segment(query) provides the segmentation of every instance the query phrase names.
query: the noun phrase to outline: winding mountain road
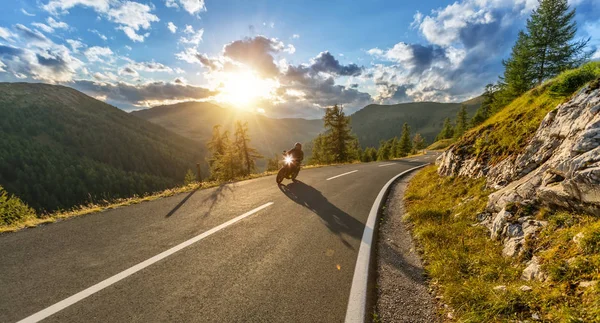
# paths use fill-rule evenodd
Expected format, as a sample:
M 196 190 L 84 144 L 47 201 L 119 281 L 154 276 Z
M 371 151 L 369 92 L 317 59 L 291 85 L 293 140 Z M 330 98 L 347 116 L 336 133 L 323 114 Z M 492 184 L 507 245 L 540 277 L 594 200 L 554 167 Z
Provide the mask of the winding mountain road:
M 225 185 L 71 219 L 14 233 L 0 235 L 0 322 L 26 321 L 73 322 L 341 322 L 345 320 L 356 263 L 366 222 L 375 200 L 384 185 L 400 172 L 435 161 L 437 153 L 429 152 L 425 155 L 393 161 L 327 167 L 303 170 L 295 183 L 285 180 L 285 186 L 277 186 L 272 176 Z

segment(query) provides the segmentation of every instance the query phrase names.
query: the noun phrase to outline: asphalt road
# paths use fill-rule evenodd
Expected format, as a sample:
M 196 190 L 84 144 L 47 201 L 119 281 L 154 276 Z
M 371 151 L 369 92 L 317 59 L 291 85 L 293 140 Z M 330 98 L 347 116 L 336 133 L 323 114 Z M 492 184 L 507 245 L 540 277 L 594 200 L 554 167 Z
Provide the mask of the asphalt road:
M 344 322 L 357 255 L 366 220 L 377 195 L 388 180 L 407 169 L 434 161 L 436 153 L 394 161 L 326 167 L 302 170 L 296 184 L 284 179 L 285 186 L 278 187 L 272 176 L 221 186 L 71 219 L 14 233 L 0 235 L 0 322 L 16 322 L 51 307 L 58 310 L 43 321 L 52 322 Z M 102 289 L 89 291 L 89 287 L 121 273 L 120 280 L 103 283 Z M 156 256 L 188 240 L 189 245 L 163 255 L 157 260 Z M 145 261 L 147 266 L 129 275 L 122 273 Z M 59 302 L 72 296 L 74 300 L 69 306 Z M 83 290 L 90 296 L 81 297 Z M 240 221 L 231 224 L 232 218 Z

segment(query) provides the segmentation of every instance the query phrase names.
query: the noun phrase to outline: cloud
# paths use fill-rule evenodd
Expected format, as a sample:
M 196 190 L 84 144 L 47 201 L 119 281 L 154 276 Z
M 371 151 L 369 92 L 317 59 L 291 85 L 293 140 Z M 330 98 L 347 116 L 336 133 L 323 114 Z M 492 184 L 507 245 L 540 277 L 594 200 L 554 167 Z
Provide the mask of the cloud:
M 129 60 L 130 62 L 127 66 L 134 69 L 139 71 L 152 72 L 160 72 L 173 73 L 173 69 L 172 68 L 161 63 L 155 62 L 156 61 L 144 62 L 136 62 L 132 60 Z
M 77 80 L 72 83 L 73 87 L 91 96 L 106 96 L 107 100 L 113 101 L 117 103 L 132 106 L 150 106 L 159 104 L 163 101 L 180 101 L 208 99 L 218 93 L 205 88 L 180 83 L 170 82 L 153 82 L 142 84 L 134 85 L 123 82 L 110 83 L 108 82 L 98 82 L 86 80 Z
M 121 25 L 117 28 L 123 30 L 128 37 L 135 42 L 143 42 L 147 35 L 141 35 L 137 33 L 140 29 L 149 29 L 152 22 L 158 22 L 160 19 L 155 15 L 151 13 L 152 9 L 150 6 L 132 1 L 126 1 L 118 6 L 110 8 L 107 13 L 109 20 Z
M 177 26 L 172 22 L 168 22 L 167 27 L 170 31 L 172 33 L 176 33 L 177 29 Z
M 31 24 L 31 25 L 38 28 L 43 31 L 47 33 L 51 33 L 54 32 L 54 29 L 51 27 L 42 23 L 35 22 Z
M 98 30 L 92 29 L 88 29 L 88 31 L 93 32 L 91 33 L 95 34 L 103 40 L 106 41 L 108 39 L 105 35 L 101 34 Z
M 335 59 L 333 55 L 327 51 L 319 53 L 319 55 L 311 60 L 311 64 L 310 68 L 316 72 L 323 72 L 341 76 L 357 76 L 361 74 L 362 70 L 358 65 L 354 64 L 345 65 L 341 65 L 337 59 Z
M 110 48 L 106 47 L 93 46 L 93 47 L 88 48 L 84 53 L 89 62 L 104 62 L 103 58 L 108 57 L 110 58 L 113 54 L 112 50 Z
M 24 9 L 22 7 L 21 11 L 24 15 L 32 17 L 37 15 L 28 12 Z
M 246 38 L 242 40 L 238 40 L 225 45 L 223 51 L 223 56 L 237 62 L 239 62 L 254 68 L 259 73 L 264 76 L 270 77 L 279 74 L 279 70 L 274 62 L 273 54 L 283 51 L 285 48 L 284 44 L 276 39 L 270 39 L 263 36 L 257 36 L 253 38 Z
M 206 54 L 202 54 L 198 52 L 195 48 L 188 48 L 180 53 L 176 53 L 175 55 L 177 59 L 182 60 L 191 64 L 197 63 L 207 68 L 211 71 L 219 70 L 223 65 L 218 59 L 214 58 L 209 58 Z
M 68 29 L 69 27 L 68 23 L 57 21 L 51 17 L 48 17 L 47 20 L 48 25 L 53 28 L 58 29 Z
M 123 75 L 133 77 L 138 77 L 139 75 L 137 71 L 130 67 L 126 66 L 126 67 L 121 68 L 118 73 L 119 75 Z
M 184 33 L 190 35 L 188 36 L 184 36 L 180 38 L 180 42 L 185 44 L 189 44 L 198 45 L 202 40 L 204 29 L 199 29 L 195 31 L 194 30 L 192 26 L 188 25 L 186 25 L 186 27 L 184 31 Z
M 3 39 L 10 41 L 11 40 L 16 36 L 6 28 L 2 27 L 0 27 L 0 38 Z
M 300 37 L 300 35 L 298 34 L 293 34 L 292 37 L 292 39 L 299 39 Z
M 43 9 L 53 14 L 63 14 L 68 13 L 68 9 L 70 9 L 76 6 L 92 7 L 96 12 L 107 12 L 110 6 L 110 3 L 114 1 L 111 0 L 50 0 L 47 4 L 42 6 Z
M 104 73 L 97 72 L 92 75 L 96 80 L 103 81 L 117 81 L 118 79 L 118 77 L 114 74 L 110 72 Z
M 206 11 L 205 0 L 166 0 L 165 3 L 166 6 L 172 8 L 178 8 L 183 7 L 183 9 L 192 15 L 197 15 L 202 12 Z
M 74 53 L 78 53 L 80 48 L 83 48 L 87 46 L 79 40 L 67 39 L 66 42 L 71 46 L 72 50 Z
M 3 70 L 14 75 L 16 78 L 25 78 L 29 77 L 33 79 L 53 83 L 68 81 L 72 79 L 78 69 L 84 65 L 81 61 L 71 56 L 67 48 L 60 45 L 54 45 L 47 48 L 35 51 L 31 49 L 0 45 L 0 59 L 3 63 Z
M 21 24 L 16 24 L 15 27 L 20 34 L 26 39 L 31 42 L 33 42 L 37 44 L 43 44 L 50 43 L 50 40 L 44 35 L 38 31 L 36 30 L 32 30 Z
M 42 6 L 43 9 L 55 15 L 68 13 L 68 9 L 78 6 L 90 7 L 91 8 L 109 20 L 119 25 L 117 29 L 122 30 L 129 38 L 135 42 L 143 42 L 145 38 L 149 34 L 139 34 L 140 29 L 146 30 L 150 28 L 151 23 L 161 20 L 151 12 L 155 7 L 132 1 L 102 0 L 52 0 L 47 4 Z M 106 39 L 102 35 L 101 38 Z

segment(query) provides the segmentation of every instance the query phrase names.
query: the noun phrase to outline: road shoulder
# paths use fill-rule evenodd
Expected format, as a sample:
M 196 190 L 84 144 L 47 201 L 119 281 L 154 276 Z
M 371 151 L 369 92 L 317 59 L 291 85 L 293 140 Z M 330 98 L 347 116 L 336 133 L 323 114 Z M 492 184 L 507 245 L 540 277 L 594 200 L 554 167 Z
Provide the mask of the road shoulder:
M 436 322 L 441 321 L 436 313 L 435 301 L 430 293 L 423 266 L 407 225 L 403 220 L 405 216 L 405 209 L 403 203 L 403 196 L 408 183 L 415 173 L 400 178 L 390 191 L 379 225 L 376 254 L 377 255 L 376 268 L 377 275 L 376 280 L 376 297 L 374 322 Z

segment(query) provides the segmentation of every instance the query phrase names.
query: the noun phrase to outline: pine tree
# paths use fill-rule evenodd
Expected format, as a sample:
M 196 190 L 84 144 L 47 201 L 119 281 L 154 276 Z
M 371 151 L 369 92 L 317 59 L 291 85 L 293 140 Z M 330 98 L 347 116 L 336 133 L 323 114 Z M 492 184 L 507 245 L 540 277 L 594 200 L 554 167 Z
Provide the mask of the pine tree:
M 399 152 L 398 145 L 399 147 L 399 142 L 397 137 L 393 137 L 395 138 L 392 138 L 389 144 L 390 144 L 390 158 L 395 158 L 399 157 Z
M 439 140 L 448 139 L 452 138 L 454 133 L 454 129 L 451 123 L 450 118 L 445 118 L 441 132 L 440 132 L 436 138 L 436 140 Z
M 211 155 L 209 158 L 208 162 L 210 169 L 212 178 L 218 178 L 222 175 L 223 169 L 223 163 L 222 159 L 230 149 L 230 144 L 227 131 L 221 133 L 220 130 L 221 126 L 216 124 L 213 128 L 213 132 L 211 140 L 207 144 L 209 151 Z
M 535 79 L 538 84 L 549 78 L 554 76 L 567 69 L 573 68 L 583 62 L 589 55 L 584 50 L 590 40 L 573 41 L 577 31 L 576 21 L 574 20 L 575 14 L 575 9 L 570 10 L 567 0 L 540 0 L 538 8 L 532 12 L 531 16 L 527 22 L 527 29 L 529 36 L 532 55 L 531 59 L 534 65 Z
M 520 31 L 516 42 L 512 49 L 511 55 L 509 59 L 502 62 L 505 68 L 504 75 L 500 79 L 504 91 L 503 95 L 511 100 L 521 95 L 533 87 L 535 83 L 536 74 L 534 71 L 534 62 L 532 58 L 533 53 L 531 47 L 532 42 L 526 32 Z
M 389 160 L 392 147 L 390 146 L 390 142 L 388 141 L 380 141 L 379 150 L 378 148 L 377 156 L 377 160 L 382 161 Z
M 463 104 L 457 114 L 456 121 L 456 123 L 454 133 L 454 137 L 457 138 L 461 137 L 466 131 L 468 127 L 468 117 L 467 113 L 466 108 Z
M 403 157 L 408 155 L 412 150 L 412 143 L 410 137 L 410 128 L 407 123 L 404 123 L 400 140 L 400 156 L 398 157 Z
M 487 84 L 483 96 L 483 101 L 482 103 L 471 120 L 471 126 L 474 127 L 482 123 L 489 118 L 492 114 L 492 110 L 494 103 L 496 94 L 498 90 L 497 86 L 493 84 Z
M 425 148 L 424 144 L 424 140 L 422 136 L 418 133 L 413 137 L 413 152 L 416 153 Z
M 351 134 L 350 122 L 350 118 L 346 116 L 341 106 L 335 105 L 333 107 L 326 109 L 325 115 L 323 119 L 327 131 L 326 135 L 327 151 L 332 156 L 332 161 L 337 163 L 349 161 L 350 159 L 350 145 L 353 138 Z
M 237 149 L 239 155 L 240 161 L 243 165 L 242 170 L 242 175 L 248 175 L 256 171 L 256 159 L 263 158 L 263 156 L 258 153 L 258 151 L 250 146 L 250 138 L 248 132 L 248 122 L 242 123 L 238 120 L 235 125 L 235 139 L 234 144 Z
M 196 177 L 194 173 L 191 169 L 187 169 L 189 170 L 187 171 L 184 179 L 184 184 L 187 185 L 191 184 L 196 182 Z
M 312 156 L 311 154 L 310 164 L 327 164 L 331 163 L 332 158 L 331 160 L 328 150 L 326 138 L 324 134 L 319 134 L 313 141 Z

